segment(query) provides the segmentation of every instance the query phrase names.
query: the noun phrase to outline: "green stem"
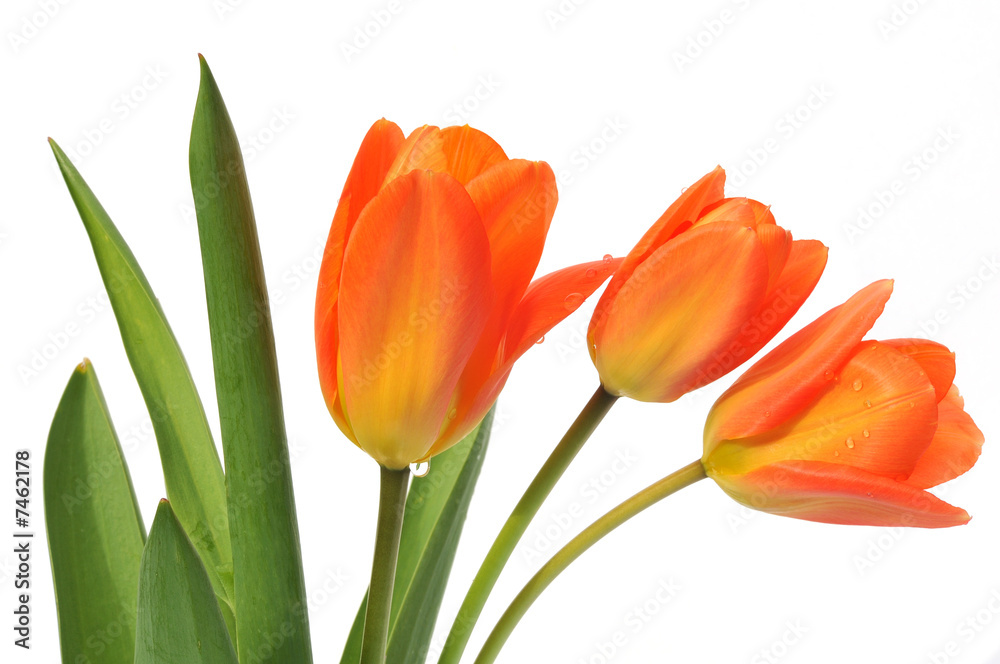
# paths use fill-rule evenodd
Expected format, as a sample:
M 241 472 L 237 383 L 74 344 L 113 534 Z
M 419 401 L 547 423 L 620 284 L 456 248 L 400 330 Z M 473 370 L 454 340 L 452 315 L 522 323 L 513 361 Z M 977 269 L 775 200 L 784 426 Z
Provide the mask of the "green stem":
M 395 470 L 380 466 L 381 471 L 380 498 L 373 566 L 366 610 L 360 664 L 384 664 L 386 659 L 386 648 L 393 589 L 410 468 Z
M 463 654 L 474 627 L 492 590 L 504 567 L 531 521 L 554 486 L 618 398 L 599 387 L 549 457 L 523 495 L 504 525 L 483 562 L 463 602 L 437 664 L 458 664 Z
M 533 603 L 554 579 L 587 550 L 605 536 L 630 519 L 669 495 L 706 477 L 702 462 L 698 460 L 660 480 L 623 502 L 589 526 L 550 559 L 524 587 L 504 613 L 485 642 L 474 664 L 490 664 L 494 662 L 501 649 L 518 623 Z

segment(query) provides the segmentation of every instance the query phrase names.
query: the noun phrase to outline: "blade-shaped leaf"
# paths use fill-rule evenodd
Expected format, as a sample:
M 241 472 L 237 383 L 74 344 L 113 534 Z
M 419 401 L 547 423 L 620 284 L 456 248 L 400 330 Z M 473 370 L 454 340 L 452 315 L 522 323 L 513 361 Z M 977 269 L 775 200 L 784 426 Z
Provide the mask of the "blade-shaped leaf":
M 161 500 L 141 559 L 138 590 L 135 651 L 135 664 L 183 663 L 188 664 L 237 664 L 238 661 L 208 575 L 197 553 L 166 500 Z
M 119 327 L 126 353 L 150 414 L 159 450 L 167 494 L 180 521 L 191 537 L 208 570 L 222 609 L 233 627 L 229 593 L 224 582 L 226 575 L 231 575 L 232 561 L 224 476 L 204 410 L 185 360 L 157 299 L 130 249 L 98 200 L 70 160 L 54 141 L 49 142 L 89 237 Z
M 135 634 L 136 594 L 145 531 L 128 471 L 94 368 L 85 360 L 73 373 L 61 399 L 51 427 L 45 453 L 43 479 L 46 530 L 53 575 L 63 662 L 100 661 L 109 664 L 132 664 Z
M 494 412 L 492 408 L 477 429 L 455 446 L 432 459 L 429 474 L 412 480 L 407 498 L 391 608 L 387 661 L 402 664 L 421 664 L 426 660 L 441 603 L 471 499 L 486 454 Z M 366 598 L 354 621 L 340 664 L 355 664 L 359 663 L 364 624 Z
M 201 79 L 190 143 L 190 170 L 203 262 L 229 502 L 230 532 L 233 548 L 235 606 L 240 660 L 250 661 L 272 651 L 276 662 L 311 663 L 307 609 L 297 524 L 272 327 L 255 221 L 239 142 L 218 88 L 205 60 L 201 57 Z

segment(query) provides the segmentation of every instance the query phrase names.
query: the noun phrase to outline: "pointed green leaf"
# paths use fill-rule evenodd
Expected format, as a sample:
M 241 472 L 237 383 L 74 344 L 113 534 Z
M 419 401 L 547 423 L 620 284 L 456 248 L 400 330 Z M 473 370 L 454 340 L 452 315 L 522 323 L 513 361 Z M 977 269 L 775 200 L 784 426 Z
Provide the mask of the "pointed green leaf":
M 305 664 L 311 661 L 307 608 L 293 492 L 270 313 L 254 216 L 239 142 L 213 76 L 202 57 L 201 80 L 190 141 L 190 171 L 202 253 L 229 502 L 230 533 L 233 547 L 233 578 L 239 654 L 242 661 L 253 661 L 274 650 L 275 661 Z
M 98 200 L 70 160 L 54 141 L 49 142 L 89 237 L 119 328 L 127 355 L 150 414 L 158 445 L 167 493 L 175 511 L 205 562 L 223 610 L 232 619 L 229 597 L 219 574 L 232 566 L 224 476 L 202 404 L 181 351 L 156 297 L 130 249 Z
M 133 655 L 138 577 L 145 532 L 128 471 L 94 368 L 85 360 L 73 373 L 61 399 L 51 427 L 45 453 L 43 479 L 46 530 L 56 599 L 62 661 L 68 664 L 85 661 L 113 664 L 132 664 Z
M 183 663 L 188 664 L 239 664 L 208 575 L 197 553 L 166 500 L 161 500 L 141 560 L 139 576 L 135 649 L 135 664 Z
M 486 454 L 494 412 L 492 408 L 479 426 L 457 445 L 432 459 L 430 470 L 426 476 L 413 479 L 407 497 L 390 617 L 387 661 L 402 664 L 421 664 L 426 660 L 442 599 L 473 493 Z M 359 663 L 364 624 L 365 598 L 354 622 L 340 664 L 355 664 Z

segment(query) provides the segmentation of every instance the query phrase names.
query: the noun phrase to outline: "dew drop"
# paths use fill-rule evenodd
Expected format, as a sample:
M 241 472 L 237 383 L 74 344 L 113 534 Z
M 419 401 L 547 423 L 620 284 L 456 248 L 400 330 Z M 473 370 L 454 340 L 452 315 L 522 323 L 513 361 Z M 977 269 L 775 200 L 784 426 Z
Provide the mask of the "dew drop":
M 866 399 L 864 402 L 864 404 L 867 408 L 871 408 L 872 407 L 872 403 L 871 401 Z
M 767 418 L 769 418 L 771 414 L 772 413 L 768 410 L 767 409 L 764 413 L 764 417 Z
M 457 415 L 457 408 L 453 408 L 449 411 L 448 415 L 448 419 L 453 420 Z
M 584 299 L 583 295 L 580 293 L 569 293 L 564 300 L 564 305 L 565 309 L 571 311 L 576 309 L 583 303 Z
M 833 380 L 835 376 L 834 372 L 831 370 L 827 370 L 824 374 L 824 378 L 829 381 L 829 380 Z
M 834 452 L 834 456 L 840 457 L 840 452 L 835 450 Z
M 587 278 L 592 278 L 596 277 L 597 273 L 596 269 L 592 268 L 588 268 L 585 273 Z
M 410 465 L 410 471 L 414 477 L 423 477 L 428 474 L 430 469 L 430 464 L 428 460 L 424 462 L 415 463 Z
M 544 335 L 538 339 L 535 343 L 538 344 L 542 344 L 545 340 L 545 336 Z
M 853 383 L 853 387 L 854 391 L 860 391 L 863 387 L 863 382 L 859 379 L 855 379 Z
M 865 429 L 863 431 L 863 435 L 865 438 L 869 438 L 870 437 L 870 433 L 869 430 Z
M 849 449 L 853 449 L 855 446 L 854 438 L 849 436 L 846 440 L 845 444 Z
M 912 401 L 909 402 L 909 407 L 912 408 L 916 407 L 915 406 L 915 403 Z
M 603 259 L 604 263 L 611 263 L 613 260 L 613 256 L 610 254 L 604 254 Z

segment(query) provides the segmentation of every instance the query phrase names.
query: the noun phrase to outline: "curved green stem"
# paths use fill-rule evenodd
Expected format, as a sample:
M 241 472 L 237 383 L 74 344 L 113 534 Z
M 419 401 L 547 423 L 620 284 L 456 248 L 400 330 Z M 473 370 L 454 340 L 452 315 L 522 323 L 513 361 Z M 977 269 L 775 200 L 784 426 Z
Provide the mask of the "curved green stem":
M 410 468 L 395 470 L 380 466 L 381 471 L 380 498 L 373 566 L 366 610 L 360 664 L 385 664 L 386 648 L 393 588 Z
M 501 649 L 518 623 L 533 603 L 553 580 L 588 549 L 605 536 L 630 519 L 669 495 L 706 477 L 702 462 L 698 460 L 660 480 L 625 501 L 600 518 L 583 531 L 550 559 L 524 587 L 504 613 L 489 636 L 474 664 L 490 664 L 494 662 Z
M 504 525 L 478 571 L 460 609 L 437 664 L 458 664 L 489 595 L 506 564 L 531 521 L 554 486 L 618 398 L 599 387 L 547 460 L 525 492 Z

